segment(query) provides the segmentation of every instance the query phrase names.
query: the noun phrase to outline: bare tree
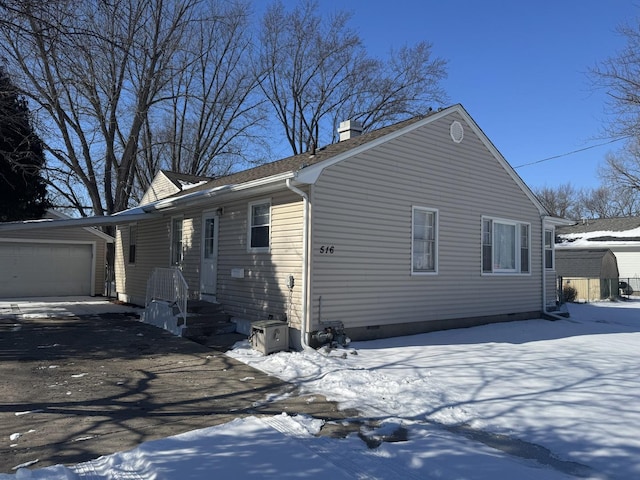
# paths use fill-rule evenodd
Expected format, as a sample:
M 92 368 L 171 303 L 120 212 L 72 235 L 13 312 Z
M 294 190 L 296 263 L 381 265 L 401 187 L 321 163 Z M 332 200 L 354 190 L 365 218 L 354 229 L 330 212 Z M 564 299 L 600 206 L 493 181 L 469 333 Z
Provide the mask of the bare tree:
M 90 212 L 100 215 L 115 212 L 128 207 L 132 188 L 141 132 L 149 119 L 149 112 L 162 100 L 175 65 L 174 56 L 181 50 L 185 36 L 190 30 L 197 1 L 151 0 L 125 0 L 86 2 L 58 0 L 44 9 L 32 10 L 30 4 L 15 2 L 12 9 L 3 11 L 11 21 L 0 25 L 1 51 L 14 71 L 16 82 L 38 107 L 38 117 L 48 152 L 56 159 L 49 171 L 49 180 L 59 197 L 84 215 Z
M 427 106 L 444 101 L 444 94 L 438 83 L 445 77 L 445 60 L 432 58 L 430 45 L 423 42 L 412 48 L 406 47 L 392 55 L 388 63 L 369 57 L 360 38 L 348 25 L 351 15 L 341 11 L 325 18 L 319 15 L 316 1 L 306 1 L 288 12 L 281 2 L 275 2 L 267 9 L 262 22 L 260 59 L 258 64 L 263 74 L 261 88 L 272 106 L 294 154 L 300 153 L 319 143 L 321 137 L 334 139 L 335 126 L 339 121 L 348 119 L 359 120 L 365 129 L 427 111 Z
M 632 24 L 621 25 L 618 29 L 620 35 L 626 39 L 626 45 L 620 52 L 606 59 L 591 70 L 591 77 L 595 86 L 605 90 L 609 99 L 607 106 L 614 119 L 608 126 L 607 131 L 610 136 L 617 137 L 631 136 L 636 139 L 640 139 L 640 82 L 638 78 L 638 73 L 640 69 L 640 21 Z
M 550 215 L 562 218 L 576 218 L 576 208 L 578 193 L 574 187 L 570 183 L 566 183 L 555 188 L 546 186 L 534 190 L 534 193 Z
M 609 185 L 617 186 L 632 191 L 640 192 L 640 150 L 636 142 L 629 142 L 617 153 L 608 153 L 605 160 L 605 165 L 601 167 L 599 172 L 601 179 Z
M 159 169 L 163 168 L 196 175 L 215 176 L 227 174 L 241 164 L 249 162 L 248 154 L 259 158 L 260 135 L 264 119 L 263 98 L 257 88 L 258 78 L 252 66 L 252 42 L 248 3 L 227 4 L 208 2 L 206 10 L 200 21 L 192 24 L 189 38 L 185 39 L 167 90 L 167 100 L 156 111 L 153 122 L 146 122 L 142 138 L 142 159 L 136 171 L 141 194 Z
M 625 147 L 616 153 L 609 153 L 606 157 L 604 165 L 600 166 L 599 173 L 606 195 L 609 199 L 609 203 L 607 216 L 636 215 L 640 214 L 640 146 L 634 138 L 626 143 Z

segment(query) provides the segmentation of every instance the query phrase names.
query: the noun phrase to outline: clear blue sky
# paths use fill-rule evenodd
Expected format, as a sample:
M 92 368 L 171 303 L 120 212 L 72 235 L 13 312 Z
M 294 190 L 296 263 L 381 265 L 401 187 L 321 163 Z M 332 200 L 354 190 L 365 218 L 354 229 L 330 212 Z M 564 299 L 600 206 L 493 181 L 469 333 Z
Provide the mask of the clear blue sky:
M 318 0 L 322 11 L 348 10 L 354 13 L 351 25 L 360 33 L 370 54 L 383 56 L 392 48 L 425 40 L 433 43 L 433 54 L 448 60 L 448 78 L 443 82 L 451 104 L 461 103 L 513 167 L 603 143 L 602 130 L 606 121 L 604 92 L 593 90 L 587 74 L 588 69 L 621 49 L 626 42 L 616 31 L 617 26 L 640 16 L 639 2 L 631 0 L 540 0 L 534 1 L 502 0 L 346 0 Z M 597 170 L 607 152 L 620 148 L 618 142 L 516 170 L 530 187 L 555 186 L 569 182 L 578 188 L 599 186 Z M 284 0 L 289 6 L 293 0 Z

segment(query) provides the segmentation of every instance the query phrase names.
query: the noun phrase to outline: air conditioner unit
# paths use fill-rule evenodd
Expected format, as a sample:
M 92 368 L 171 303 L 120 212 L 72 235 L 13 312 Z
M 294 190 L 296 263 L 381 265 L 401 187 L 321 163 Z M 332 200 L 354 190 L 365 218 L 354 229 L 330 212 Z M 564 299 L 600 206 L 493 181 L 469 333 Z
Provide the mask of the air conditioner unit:
M 266 320 L 252 323 L 252 330 L 249 338 L 252 348 L 266 355 L 275 352 L 289 349 L 289 328 L 286 322 L 274 320 Z

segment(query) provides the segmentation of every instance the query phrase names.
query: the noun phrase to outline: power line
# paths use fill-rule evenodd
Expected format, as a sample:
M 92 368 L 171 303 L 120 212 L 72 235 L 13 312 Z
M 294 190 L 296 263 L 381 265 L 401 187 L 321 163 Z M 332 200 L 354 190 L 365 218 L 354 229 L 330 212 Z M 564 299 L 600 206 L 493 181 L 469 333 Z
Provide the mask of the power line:
M 515 169 L 523 167 L 541 163 L 559 158 L 565 157 L 574 154 L 595 148 L 616 142 L 631 137 L 631 135 L 628 135 L 598 144 L 565 153 L 549 157 L 539 160 L 523 164 L 513 167 Z

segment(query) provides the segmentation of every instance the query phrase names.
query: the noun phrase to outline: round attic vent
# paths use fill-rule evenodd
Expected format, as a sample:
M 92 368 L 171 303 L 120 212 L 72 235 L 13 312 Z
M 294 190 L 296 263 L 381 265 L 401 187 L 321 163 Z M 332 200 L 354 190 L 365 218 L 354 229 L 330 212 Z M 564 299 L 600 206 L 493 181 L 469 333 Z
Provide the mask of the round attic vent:
M 464 129 L 460 122 L 456 121 L 453 121 L 450 127 L 450 135 L 452 139 L 455 143 L 459 143 L 463 140 L 464 134 Z

